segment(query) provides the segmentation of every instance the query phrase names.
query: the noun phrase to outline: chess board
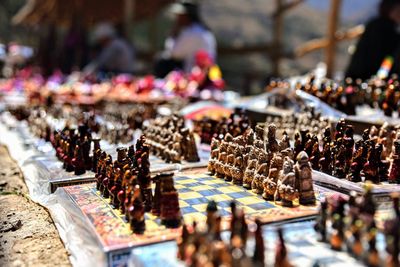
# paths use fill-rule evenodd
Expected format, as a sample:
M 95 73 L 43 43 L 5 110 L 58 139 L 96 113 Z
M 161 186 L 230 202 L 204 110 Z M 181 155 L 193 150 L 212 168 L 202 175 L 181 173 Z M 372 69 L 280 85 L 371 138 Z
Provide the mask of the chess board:
M 314 217 L 317 212 L 317 206 L 297 206 L 293 208 L 282 207 L 270 201 L 266 201 L 261 197 L 244 188 L 206 174 L 203 170 L 193 170 L 189 172 L 176 174 L 174 178 L 175 186 L 179 193 L 179 202 L 185 223 L 191 223 L 194 219 L 200 225 L 205 223 L 206 217 L 205 212 L 208 201 L 212 199 L 216 201 L 222 218 L 222 226 L 224 230 L 228 228 L 230 216 L 229 204 L 233 200 L 245 210 L 249 223 L 257 217 L 265 224 L 296 220 L 306 220 Z M 158 218 L 146 212 L 146 232 L 142 235 L 133 234 L 123 215 L 109 204 L 109 200 L 102 197 L 93 183 L 63 187 L 61 190 L 65 190 L 71 201 L 81 210 L 82 214 L 87 220 L 101 244 L 104 251 L 110 255 L 118 257 L 119 253 L 129 250 L 133 247 L 152 244 L 174 239 L 180 235 L 180 229 L 168 229 L 161 225 Z M 318 199 L 332 192 L 320 188 L 316 188 Z
M 365 266 L 362 262 L 354 258 L 345 251 L 338 252 L 331 249 L 328 244 L 317 241 L 318 237 L 317 233 L 313 230 L 314 222 L 312 221 L 289 223 L 284 225 L 274 224 L 264 226 L 263 233 L 265 248 L 265 259 L 266 266 L 274 266 L 275 255 L 277 240 L 276 230 L 278 226 L 283 229 L 284 237 L 290 263 L 294 266 L 313 266 L 317 263 L 321 266 L 328 266 L 332 267 L 345 266 Z M 151 267 L 154 266 L 166 266 L 170 267 L 183 266 L 176 257 L 169 256 L 177 254 L 177 247 L 175 243 L 170 242 L 168 243 L 156 244 L 142 248 L 142 247 L 133 249 L 130 258 L 120 259 L 117 261 L 110 262 L 110 266 L 116 266 L 126 264 L 128 260 L 135 266 Z M 249 236 L 246 248 L 246 254 L 251 256 L 254 251 L 254 241 L 253 236 Z M 385 245 L 381 233 L 378 233 L 377 243 L 377 247 L 384 258 L 385 253 L 384 248 Z M 222 238 L 225 242 L 229 242 L 229 233 L 222 233 Z
M 317 171 L 313 170 L 313 181 L 317 184 L 331 189 L 343 193 L 348 194 L 352 191 L 355 191 L 360 194 L 364 192 L 365 183 L 361 182 L 357 183 L 349 181 L 345 179 L 340 179 L 324 173 Z M 372 192 L 377 202 L 386 202 L 390 201 L 390 194 L 394 192 L 400 192 L 400 185 L 394 184 L 384 183 L 379 184 L 372 184 Z

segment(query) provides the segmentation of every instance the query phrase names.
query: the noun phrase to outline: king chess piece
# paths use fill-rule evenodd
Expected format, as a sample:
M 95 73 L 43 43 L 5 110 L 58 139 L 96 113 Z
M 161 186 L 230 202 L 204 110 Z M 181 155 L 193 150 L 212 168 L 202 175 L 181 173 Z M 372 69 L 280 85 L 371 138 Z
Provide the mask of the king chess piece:
M 298 154 L 297 158 L 297 162 L 294 168 L 296 179 L 296 184 L 297 182 L 296 188 L 299 193 L 299 203 L 302 205 L 314 205 L 316 202 L 315 193 L 314 193 L 312 177 L 312 171 L 308 156 L 304 151 L 303 151 Z
M 129 222 L 131 226 L 132 231 L 137 234 L 143 234 L 145 230 L 145 214 L 144 205 L 142 200 L 141 191 L 138 185 L 137 185 L 134 190 L 133 199 L 132 203 L 128 210 L 129 214 Z
M 182 222 L 182 217 L 179 205 L 178 193 L 174 186 L 173 174 L 165 174 L 161 179 L 161 204 L 160 213 L 161 223 L 168 228 L 176 228 L 180 226 Z

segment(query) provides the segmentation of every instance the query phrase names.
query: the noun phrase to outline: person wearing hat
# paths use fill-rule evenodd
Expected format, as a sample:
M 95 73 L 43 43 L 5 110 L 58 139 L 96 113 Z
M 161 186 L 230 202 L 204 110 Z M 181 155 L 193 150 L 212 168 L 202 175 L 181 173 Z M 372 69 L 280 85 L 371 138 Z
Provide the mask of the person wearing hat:
M 371 20 L 366 24 L 364 33 L 360 38 L 357 44 L 356 49 L 352 57 L 345 75 L 354 79 L 358 78 L 367 79 L 376 74 L 387 57 L 394 58 L 394 65 L 399 65 L 399 61 L 400 59 L 398 54 L 400 41 L 399 27 L 400 25 L 400 0 L 382 0 L 379 6 L 379 15 Z M 394 68 L 392 68 L 392 72 L 395 72 Z
M 86 74 L 91 74 L 99 71 L 102 72 L 108 72 L 116 74 L 123 73 L 133 73 L 134 69 L 134 54 L 133 50 L 127 41 L 117 36 L 116 30 L 111 24 L 107 23 L 99 23 L 96 27 L 93 33 L 93 38 L 94 42 L 100 46 L 101 50 L 98 56 L 90 63 L 83 69 Z
M 156 76 L 163 77 L 171 71 L 177 68 L 182 69 L 186 72 L 190 72 L 195 63 L 195 56 L 198 51 L 205 51 L 214 61 L 216 57 L 216 41 L 214 36 L 207 26 L 205 25 L 200 16 L 199 7 L 198 5 L 192 2 L 185 1 L 183 2 L 177 3 L 172 6 L 172 12 L 176 17 L 176 22 L 171 34 L 167 39 L 165 43 L 165 49 L 161 61 L 157 63 L 155 71 Z

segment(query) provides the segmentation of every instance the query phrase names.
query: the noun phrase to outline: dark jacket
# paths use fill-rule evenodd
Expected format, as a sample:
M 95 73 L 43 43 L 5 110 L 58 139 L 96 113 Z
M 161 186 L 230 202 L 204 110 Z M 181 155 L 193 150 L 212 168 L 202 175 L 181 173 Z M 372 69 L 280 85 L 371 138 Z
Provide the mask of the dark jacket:
M 365 31 L 359 40 L 354 54 L 346 72 L 346 77 L 367 79 L 376 74 L 386 56 L 394 56 L 399 45 L 400 36 L 396 30 L 397 25 L 391 20 L 387 18 L 379 17 L 368 22 L 365 28 Z M 394 59 L 396 65 L 398 64 L 399 58 Z

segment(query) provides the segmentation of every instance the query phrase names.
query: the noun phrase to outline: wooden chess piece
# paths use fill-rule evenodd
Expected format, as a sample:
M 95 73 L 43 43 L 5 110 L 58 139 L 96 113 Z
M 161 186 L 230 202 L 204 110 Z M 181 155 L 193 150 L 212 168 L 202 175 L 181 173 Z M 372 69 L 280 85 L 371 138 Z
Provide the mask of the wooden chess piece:
M 324 198 L 321 202 L 318 215 L 317 216 L 316 223 L 314 227 L 315 229 L 320 235 L 319 241 L 323 242 L 327 242 L 327 228 L 328 208 L 328 201 L 325 199 Z
M 391 163 L 388 181 L 391 183 L 395 183 L 399 184 L 400 182 L 400 140 L 396 140 L 395 142 L 394 140 L 394 151 L 391 157 Z
M 285 241 L 283 237 L 283 233 L 281 228 L 278 228 L 278 243 L 276 247 L 275 257 L 275 261 L 274 266 L 277 267 L 289 267 L 294 266 L 289 262 L 288 258 L 288 254 L 287 249 L 285 243 Z
M 268 163 L 262 163 L 257 166 L 257 169 L 255 173 L 254 178 L 251 185 L 253 192 L 257 194 L 263 194 L 264 190 L 264 188 L 263 181 L 268 178 L 267 177 L 269 169 L 268 167 Z
M 243 183 L 243 178 L 245 169 L 244 164 L 243 154 L 244 152 L 244 147 L 242 147 L 238 144 L 235 149 L 235 158 L 234 165 L 231 172 L 232 173 L 233 183 L 238 185 L 242 185 Z
M 256 165 L 257 165 L 257 160 L 255 159 L 251 160 L 250 160 L 244 173 L 243 182 L 243 187 L 247 189 L 251 189 L 251 185 L 254 178 Z
M 344 213 L 346 201 L 343 197 L 340 196 L 339 195 L 333 204 L 332 213 L 332 225 L 333 231 L 330 238 L 330 244 L 332 249 L 340 251 L 342 248 L 344 240 L 344 217 L 345 217 Z
M 276 125 L 274 124 L 270 124 L 269 126 L 268 124 L 267 142 L 266 149 L 267 147 L 267 152 L 274 153 L 278 152 L 279 148 L 279 145 L 277 140 L 276 139 Z
M 217 159 L 218 161 L 219 155 L 219 147 L 220 143 L 217 138 L 213 138 L 211 141 L 211 149 L 210 158 L 208 163 L 207 170 L 212 174 L 210 175 L 214 175 L 216 171 L 215 166 Z
M 151 213 L 156 216 L 159 216 L 161 212 L 161 184 L 162 174 L 157 174 L 157 175 L 153 177 L 153 181 L 155 184 L 155 188 L 153 200 Z
M 283 164 L 283 170 L 281 173 L 281 177 L 277 183 L 277 188 L 274 196 L 275 202 L 281 201 L 282 206 L 289 207 L 293 207 L 293 201 L 299 197 L 298 189 L 296 189 L 296 177 L 293 171 L 293 162 L 290 158 L 286 157 Z
M 283 161 L 280 155 L 276 154 L 275 154 L 271 161 L 269 171 L 268 177 L 263 181 L 264 189 L 263 198 L 267 200 L 274 200 L 274 197 L 277 187 L 278 180 L 281 169 L 282 169 Z
M 75 175 L 81 175 L 85 173 L 86 171 L 85 164 L 82 152 L 82 148 L 81 148 L 78 143 L 75 147 L 74 153 L 74 157 L 71 160 L 71 165 L 73 166 Z
M 182 221 L 182 217 L 179 205 L 178 193 L 174 186 L 173 178 L 173 174 L 163 175 L 161 182 L 161 214 L 160 212 L 161 223 L 168 228 L 176 228 L 180 226 Z
M 253 257 L 253 266 L 260 267 L 266 266 L 265 265 L 265 248 L 263 235 L 262 231 L 262 227 L 261 223 L 259 219 L 256 219 L 256 223 L 257 227 L 254 236 L 255 234 L 255 247 Z
M 100 191 L 100 187 L 102 187 L 102 182 L 105 177 L 106 173 L 105 172 L 105 162 L 107 155 L 104 151 L 98 151 L 99 155 L 100 154 L 97 162 L 95 178 L 96 180 L 96 189 Z
M 308 160 L 308 155 L 303 151 L 298 154 L 297 158 L 297 162 L 294 168 L 295 175 L 296 179 L 296 188 L 299 193 L 299 203 L 302 205 L 314 205 L 316 202 L 315 193 L 314 193 L 312 177 L 312 171 L 311 166 Z
M 143 234 L 145 230 L 146 226 L 145 225 L 145 214 L 144 205 L 142 200 L 141 191 L 138 185 L 134 188 L 133 200 L 131 205 L 128 210 L 129 214 L 129 221 L 132 231 L 137 234 Z
M 92 139 L 93 143 L 92 161 L 92 166 L 91 170 L 95 173 L 97 172 L 97 167 L 98 161 L 102 151 L 100 145 L 100 139 L 98 138 L 94 138 Z
M 113 177 L 113 173 L 112 156 L 111 158 L 110 154 L 106 160 L 106 167 L 105 165 L 106 171 L 106 175 L 103 180 L 102 183 L 103 187 L 102 185 L 101 191 L 104 198 L 108 198 L 109 197 L 109 193 L 108 188 L 109 184 Z
M 215 201 L 211 200 L 208 204 L 206 210 L 206 215 L 207 217 L 206 222 L 208 231 L 210 231 L 215 227 L 213 227 L 216 223 L 216 219 L 218 216 L 218 209 L 217 204 Z

